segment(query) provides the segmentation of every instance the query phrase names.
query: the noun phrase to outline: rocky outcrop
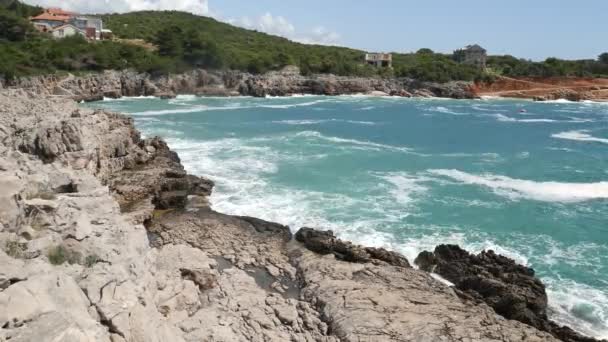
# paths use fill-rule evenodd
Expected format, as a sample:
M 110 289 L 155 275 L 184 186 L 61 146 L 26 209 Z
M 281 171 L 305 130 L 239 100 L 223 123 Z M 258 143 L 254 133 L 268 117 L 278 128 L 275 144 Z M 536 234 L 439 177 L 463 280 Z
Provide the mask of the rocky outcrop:
M 176 154 L 160 139 L 141 139 L 130 118 L 117 114 L 80 108 L 72 101 L 21 91 L 0 91 L 0 266 L 0 341 L 365 341 L 557 341 L 556 337 L 523 323 L 501 317 L 479 297 L 446 286 L 425 272 L 411 268 L 404 256 L 383 249 L 367 248 L 337 239 L 333 233 L 302 229 L 293 237 L 289 227 L 255 218 L 224 215 L 210 209 L 207 200 L 214 183 L 185 173 Z M 505 262 L 501 271 L 517 274 L 526 270 Z M 534 304 L 532 296 L 526 297 L 526 307 L 534 314 L 543 303 Z M 521 293 L 535 293 L 535 287 Z M 493 262 L 503 261 L 496 255 Z
M 293 67 L 279 72 L 272 72 L 262 75 L 256 75 L 235 71 L 218 71 L 194 70 L 181 74 L 158 76 L 126 70 L 122 71 L 105 71 L 101 73 L 78 76 L 69 75 L 64 77 L 53 75 L 16 79 L 4 85 L 8 87 L 29 89 L 41 93 L 71 98 L 77 101 L 96 101 L 105 97 L 114 98 L 125 96 L 156 96 L 164 98 L 173 97 L 177 94 L 187 94 L 221 96 L 243 95 L 260 97 L 269 96 L 284 96 L 296 94 L 332 95 L 355 94 L 363 94 L 377 92 L 395 96 L 420 96 L 427 97 L 474 98 L 475 94 L 471 90 L 471 84 L 467 82 L 451 82 L 443 84 L 416 81 L 407 78 L 384 79 L 380 78 L 346 77 L 325 74 L 306 76 L 302 76 L 297 68 Z
M 567 327 L 562 327 L 550 321 L 547 316 L 547 295 L 543 283 L 536 277 L 533 269 L 518 264 L 513 260 L 495 253 L 491 250 L 484 251 L 477 255 L 470 254 L 456 245 L 440 245 L 432 252 L 424 251 L 416 258 L 415 263 L 423 270 L 436 273 L 454 284 L 459 291 L 461 297 L 488 304 L 499 314 L 506 318 L 516 320 L 550 333 L 564 341 L 578 341 L 589 342 L 597 340 L 580 335 Z
M 481 96 L 495 96 L 533 99 L 537 101 L 543 101 L 563 99 L 571 101 L 581 101 L 585 100 L 600 101 L 608 101 L 608 79 L 604 78 L 562 77 L 534 78 L 513 78 L 501 76 L 490 82 L 478 82 L 473 86 L 474 92 Z
M 323 255 L 332 254 L 338 259 L 350 262 L 384 264 L 403 267 L 411 267 L 406 258 L 395 252 L 388 251 L 382 248 L 363 247 L 347 241 L 343 241 L 335 237 L 332 231 L 320 231 L 309 228 L 301 228 L 297 233 L 295 237 L 297 241 L 301 242 L 310 250 Z

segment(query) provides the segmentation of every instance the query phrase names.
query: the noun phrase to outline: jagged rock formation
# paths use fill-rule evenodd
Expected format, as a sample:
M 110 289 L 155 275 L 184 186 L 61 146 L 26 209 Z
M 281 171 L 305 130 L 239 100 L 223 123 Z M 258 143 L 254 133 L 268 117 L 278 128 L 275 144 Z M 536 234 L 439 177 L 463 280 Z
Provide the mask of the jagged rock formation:
M 474 98 L 475 94 L 471 90 L 471 82 L 451 82 L 443 84 L 416 81 L 408 78 L 391 79 L 352 77 L 343 77 L 326 74 L 322 75 L 304 76 L 290 69 L 283 72 L 272 72 L 262 75 L 255 75 L 234 71 L 208 71 L 198 69 L 181 74 L 155 77 L 149 74 L 130 71 L 104 71 L 103 73 L 80 76 L 62 76 L 51 75 L 18 79 L 4 85 L 4 87 L 32 89 L 37 92 L 67 97 L 80 101 L 90 101 L 99 100 L 105 97 L 116 98 L 124 96 L 146 96 L 173 97 L 177 94 L 186 94 L 227 96 L 244 95 L 260 97 L 268 96 L 282 96 L 296 94 L 337 95 L 345 94 L 374 93 L 410 97 L 429 97 Z
M 141 139 L 131 120 L 122 115 L 76 107 L 74 102 L 23 91 L 0 92 L 0 266 L 0 340 L 29 341 L 427 341 L 557 341 L 553 336 L 523 323 L 501 317 L 490 306 L 462 296 L 427 273 L 410 267 L 404 257 L 389 251 L 358 246 L 335 238 L 332 233 L 303 229 L 293 238 L 288 227 L 254 218 L 230 216 L 212 211 L 206 201 L 214 183 L 185 173 L 177 157 L 160 139 Z
M 522 322 L 547 332 L 564 341 L 572 341 L 591 342 L 597 340 L 580 335 L 567 327 L 561 327 L 547 318 L 547 308 L 548 302 L 544 284 L 536 277 L 533 269 L 518 264 L 511 259 L 497 254 L 490 250 L 484 251 L 477 255 L 473 255 L 455 245 L 440 245 L 435 248 L 434 252 L 423 251 L 414 262 L 423 270 L 437 273 L 454 284 L 462 297 L 479 302 L 484 302 L 491 306 L 498 313 L 504 317 Z

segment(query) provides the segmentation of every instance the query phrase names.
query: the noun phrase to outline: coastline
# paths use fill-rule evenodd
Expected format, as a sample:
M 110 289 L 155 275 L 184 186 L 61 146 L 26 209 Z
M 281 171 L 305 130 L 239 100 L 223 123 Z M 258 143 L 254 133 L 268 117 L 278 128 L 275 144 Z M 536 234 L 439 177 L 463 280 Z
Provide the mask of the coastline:
M 119 98 L 125 96 L 153 96 L 163 98 L 172 98 L 178 95 L 220 96 L 224 97 L 241 95 L 254 97 L 283 96 L 298 94 L 327 95 L 348 95 L 364 93 L 369 94 L 411 97 L 476 98 L 475 94 L 471 92 L 471 82 L 451 82 L 442 84 L 418 81 L 411 79 L 389 79 L 337 76 L 326 74 L 303 76 L 297 71 L 270 72 L 262 75 L 256 75 L 235 71 L 214 71 L 198 69 L 186 73 L 155 77 L 149 74 L 130 71 L 104 71 L 103 73 L 78 76 L 69 75 L 61 77 L 53 75 L 20 78 L 2 86 L 9 89 L 29 89 L 45 95 L 58 95 L 80 101 L 97 101 L 105 98 Z
M 457 81 L 442 83 L 424 82 L 406 78 L 373 78 L 342 76 L 323 74 L 304 76 L 300 74 L 298 69 L 294 67 L 259 75 L 236 71 L 218 71 L 198 69 L 180 74 L 157 76 L 128 70 L 118 71 L 111 70 L 79 76 L 70 75 L 49 75 L 18 78 L 0 85 L 0 89 L 29 89 L 45 95 L 54 95 L 87 102 L 101 100 L 105 97 L 114 99 L 124 97 L 151 96 L 162 98 L 173 98 L 179 95 L 189 95 L 219 97 L 246 96 L 261 97 L 277 97 L 311 95 L 357 95 L 426 98 L 479 99 L 487 96 L 500 98 L 527 99 L 538 101 L 566 100 L 576 102 L 585 101 L 604 102 L 608 101 L 608 80 L 601 79 L 581 81 L 577 79 L 526 81 L 501 77 L 492 84 Z
M 318 340 L 332 341 L 383 338 L 388 340 L 450 337 L 449 340 L 470 339 L 551 341 L 555 338 L 519 322 L 498 317 L 491 308 L 497 296 L 513 298 L 510 306 L 515 312 L 500 312 L 505 316 L 516 319 L 568 341 L 594 341 L 547 321 L 544 287 L 531 270 L 492 253 L 473 256 L 455 246 L 440 246 L 433 252 L 423 253 L 414 261 L 389 251 L 359 246 L 337 239 L 332 234 L 306 229 L 297 231 L 294 242 L 288 227 L 254 218 L 223 215 L 210 209 L 207 201 L 214 182 L 186 174 L 176 154 L 161 139 L 140 139 L 131 119 L 119 114 L 78 108 L 72 101 L 49 99 L 20 91 L 2 94 L 4 144 L 0 150 L 3 176 L 12 191 L 4 197 L 2 240 L 14 242 L 21 252 L 19 259 L 0 253 L 9 271 L 4 271 L 0 301 L 17 298 L 23 289 L 36 289 L 26 301 L 12 303 L 7 317 L 0 317 L 7 327 L 0 332 L 17 340 L 32 333 L 53 335 L 53 331 L 43 329 L 50 320 L 60 327 L 62 322 L 72 323 L 73 335 L 127 340 L 156 336 L 166 340 L 218 338 L 230 339 L 251 338 Z M 486 267 L 504 267 L 505 279 L 478 277 L 478 282 L 495 293 L 491 296 L 482 296 L 479 288 L 463 286 L 463 279 L 477 273 L 467 268 L 480 263 Z M 99 259 L 88 267 L 86 262 L 53 266 L 45 262 L 57 243 L 84 256 L 98 255 Z M 458 286 L 452 289 L 431 278 L 430 274 L 410 268 L 415 261 L 421 268 L 438 273 Z M 52 300 L 47 297 L 56 290 L 49 284 L 59 276 L 71 292 Z M 89 299 L 64 308 L 66 298 L 84 296 Z M 226 299 L 232 295 L 241 305 L 237 308 Z M 119 292 L 118 298 L 103 295 L 108 291 Z M 523 290 L 531 295 L 510 297 Z M 439 322 L 436 327 L 427 324 L 429 319 Z M 25 305 L 29 310 L 17 310 L 16 305 Z M 45 310 L 59 314 L 39 315 Z M 396 320 L 387 311 L 399 313 Z M 525 317 L 517 316 L 525 306 Z M 73 208 L 84 214 L 74 215 Z

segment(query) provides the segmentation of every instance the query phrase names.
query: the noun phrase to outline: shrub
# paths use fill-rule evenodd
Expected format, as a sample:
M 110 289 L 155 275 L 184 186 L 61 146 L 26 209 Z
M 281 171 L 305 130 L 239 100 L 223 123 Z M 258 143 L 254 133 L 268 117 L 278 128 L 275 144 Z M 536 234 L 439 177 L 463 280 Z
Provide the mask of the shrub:
M 70 264 L 79 264 L 82 259 L 82 254 L 76 251 L 70 250 L 61 245 L 60 245 L 53 248 L 48 252 L 47 256 L 50 263 L 56 265 L 60 265 L 66 262 Z
M 97 255 L 93 254 L 91 255 L 89 255 L 86 257 L 84 262 L 85 266 L 89 268 L 96 264 L 96 263 L 100 261 L 99 257 Z
M 14 258 L 22 258 L 23 254 L 26 249 L 26 245 L 14 240 L 9 240 L 5 242 L 5 247 L 4 249 L 6 254 Z

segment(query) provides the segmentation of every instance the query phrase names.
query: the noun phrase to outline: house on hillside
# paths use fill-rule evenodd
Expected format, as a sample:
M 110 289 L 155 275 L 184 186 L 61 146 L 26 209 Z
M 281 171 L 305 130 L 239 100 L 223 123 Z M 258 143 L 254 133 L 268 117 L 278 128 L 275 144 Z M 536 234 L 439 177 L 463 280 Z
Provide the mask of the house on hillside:
M 464 48 L 456 50 L 453 54 L 453 58 L 455 61 L 460 63 L 474 65 L 482 69 L 486 69 L 487 55 L 487 51 L 483 48 L 477 44 L 469 45 Z
M 391 68 L 392 66 L 392 54 L 380 53 L 367 53 L 365 56 L 365 60 L 366 64 L 371 65 L 375 67 L 382 68 L 382 67 Z
M 63 13 L 58 14 L 56 13 L 52 13 L 47 10 L 39 15 L 34 17 L 31 17 L 30 20 L 35 27 L 40 30 L 47 28 L 54 28 L 65 24 L 71 19 L 71 15 L 66 15 Z
M 67 11 L 57 8 L 48 8 L 40 15 L 30 18 L 30 20 L 36 29 L 41 32 L 50 32 L 54 38 L 61 38 L 77 34 L 81 34 L 89 40 L 112 39 L 112 31 L 103 28 L 103 21 L 99 18 L 88 16 L 83 16 L 76 13 Z
M 76 27 L 85 32 L 88 39 L 98 40 L 102 40 L 103 22 L 100 18 L 91 17 L 87 16 L 73 16 L 69 22 Z
M 81 30 L 75 26 L 71 24 L 68 23 L 63 25 L 52 28 L 51 33 L 53 37 L 58 39 L 65 38 L 70 36 L 79 35 L 86 37 L 87 35 L 85 31 Z

